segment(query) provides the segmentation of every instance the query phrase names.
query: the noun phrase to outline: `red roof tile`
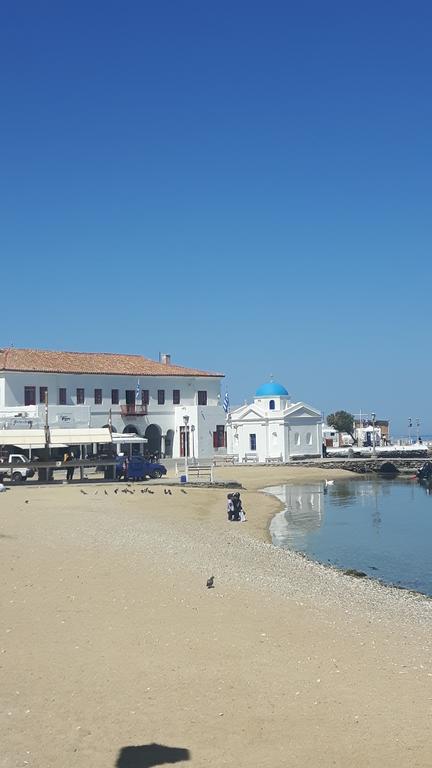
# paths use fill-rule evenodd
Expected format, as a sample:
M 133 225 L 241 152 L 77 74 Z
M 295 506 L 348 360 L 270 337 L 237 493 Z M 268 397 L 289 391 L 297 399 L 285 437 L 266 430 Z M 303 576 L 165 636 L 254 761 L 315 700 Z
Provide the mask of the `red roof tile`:
M 89 353 L 10 348 L 2 348 L 0 352 L 0 370 L 53 373 L 104 374 L 143 376 L 172 376 L 223 377 L 221 373 L 208 372 L 176 365 L 157 362 L 140 355 L 133 355 L 109 353 Z

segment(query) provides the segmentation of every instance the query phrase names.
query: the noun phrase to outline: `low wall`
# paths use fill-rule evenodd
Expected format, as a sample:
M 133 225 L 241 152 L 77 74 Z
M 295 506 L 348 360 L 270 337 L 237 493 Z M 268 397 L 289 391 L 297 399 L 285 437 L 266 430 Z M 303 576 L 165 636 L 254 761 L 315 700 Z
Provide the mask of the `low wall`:
M 296 462 L 297 465 L 323 468 L 328 469 L 342 469 L 361 474 L 382 471 L 383 465 L 393 464 L 397 471 L 410 470 L 416 471 L 423 465 L 426 459 L 423 455 L 422 457 L 412 458 L 385 457 L 381 458 L 369 459 L 360 458 L 356 459 L 324 459 L 320 461 L 306 461 Z

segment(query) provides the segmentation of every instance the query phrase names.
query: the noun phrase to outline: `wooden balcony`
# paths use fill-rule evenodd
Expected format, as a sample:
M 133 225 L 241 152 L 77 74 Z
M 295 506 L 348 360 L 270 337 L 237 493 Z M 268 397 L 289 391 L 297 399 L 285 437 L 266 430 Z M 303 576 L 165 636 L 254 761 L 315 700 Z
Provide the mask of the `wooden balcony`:
M 139 404 L 126 404 L 120 406 L 122 416 L 130 416 L 139 417 L 147 415 L 147 406 Z

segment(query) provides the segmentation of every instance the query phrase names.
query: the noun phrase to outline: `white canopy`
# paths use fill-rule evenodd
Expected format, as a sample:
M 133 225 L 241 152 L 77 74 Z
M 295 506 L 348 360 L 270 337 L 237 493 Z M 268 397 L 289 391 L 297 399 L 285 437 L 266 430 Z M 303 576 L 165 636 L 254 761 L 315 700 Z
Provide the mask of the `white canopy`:
M 50 445 L 54 447 L 60 445 L 83 445 L 97 443 L 111 443 L 112 439 L 111 434 L 108 428 L 62 429 L 58 429 L 50 428 Z
M 112 443 L 111 433 L 108 428 L 61 429 L 50 428 L 50 447 L 63 447 L 69 445 L 83 445 L 97 443 Z M 44 429 L 25 429 L 19 430 L 5 429 L 0 431 L 0 445 L 15 445 L 25 448 L 45 448 L 45 433 Z
M 113 434 L 112 439 L 113 444 L 140 444 L 147 443 L 148 439 L 135 434 L 128 433 L 120 434 Z
M 45 434 L 44 429 L 0 429 L 0 445 L 16 445 L 22 447 L 41 448 L 45 447 Z

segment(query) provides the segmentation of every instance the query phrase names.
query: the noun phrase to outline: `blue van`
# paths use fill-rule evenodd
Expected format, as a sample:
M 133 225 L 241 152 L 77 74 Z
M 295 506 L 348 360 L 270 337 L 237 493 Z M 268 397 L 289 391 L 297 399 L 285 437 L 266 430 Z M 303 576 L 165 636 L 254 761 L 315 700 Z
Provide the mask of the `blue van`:
M 158 463 L 153 463 L 146 460 L 141 455 L 137 455 L 130 458 L 118 456 L 116 462 L 116 479 L 144 480 L 148 477 L 155 479 L 161 477 L 167 473 L 166 467 Z

